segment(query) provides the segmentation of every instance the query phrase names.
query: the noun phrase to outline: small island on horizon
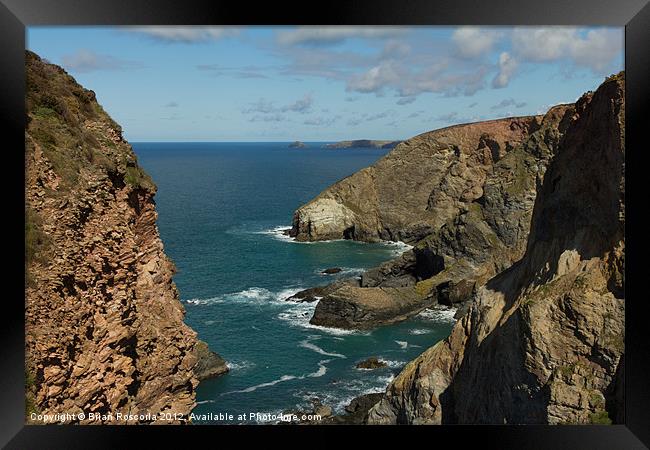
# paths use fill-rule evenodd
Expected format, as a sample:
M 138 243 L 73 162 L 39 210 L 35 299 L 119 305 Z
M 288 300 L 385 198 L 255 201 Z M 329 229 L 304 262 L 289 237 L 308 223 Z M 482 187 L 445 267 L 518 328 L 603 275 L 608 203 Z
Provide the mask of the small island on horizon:
M 300 141 L 294 141 L 287 146 L 290 148 L 308 148 L 308 147 L 304 142 Z
M 397 146 L 397 145 L 403 141 L 397 140 L 393 141 L 379 140 L 373 140 L 364 139 L 360 140 L 353 140 L 341 141 L 324 145 L 324 148 L 332 148 L 336 149 L 345 148 L 368 148 L 387 149 L 391 149 Z

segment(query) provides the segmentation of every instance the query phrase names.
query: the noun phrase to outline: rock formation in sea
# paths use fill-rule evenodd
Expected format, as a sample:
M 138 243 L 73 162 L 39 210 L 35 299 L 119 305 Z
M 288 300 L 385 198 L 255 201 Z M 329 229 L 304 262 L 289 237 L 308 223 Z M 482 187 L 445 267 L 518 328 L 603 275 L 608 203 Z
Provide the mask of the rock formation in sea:
M 200 363 L 203 373 L 212 365 L 213 375 L 222 364 L 197 339 L 196 333 L 184 323 L 184 310 L 172 277 L 176 268 L 164 252 L 156 224 L 155 185 L 138 164 L 132 148 L 122 137 L 122 130 L 97 103 L 94 92 L 83 88 L 60 67 L 47 63 L 32 52 L 26 52 L 26 103 L 27 111 L 25 136 L 26 190 L 26 282 L 25 286 L 27 413 L 85 413 L 89 424 L 89 413 L 114 414 L 110 423 L 126 423 L 115 414 L 175 413 L 170 422 L 182 422 L 195 405 L 196 369 Z
M 585 94 L 575 104 L 538 191 L 524 255 L 514 264 L 477 288 L 468 312 L 456 323 L 450 336 L 427 350 L 404 368 L 389 386 L 383 399 L 370 410 L 367 421 L 372 424 L 525 423 L 560 424 L 623 423 L 624 339 L 624 168 L 625 84 L 624 72 L 607 79 L 595 92 Z
M 308 147 L 304 142 L 298 141 L 296 141 L 291 143 L 287 146 L 290 148 L 306 148 Z
M 407 242 L 415 247 L 398 258 L 364 273 L 359 284 L 327 295 L 319 302 L 312 319 L 312 324 L 348 328 L 366 328 L 407 318 L 436 303 L 451 305 L 469 300 L 477 287 L 521 258 L 524 251 L 537 189 L 542 182 L 546 168 L 566 130 L 574 119 L 575 105 L 560 105 L 550 109 L 545 115 L 502 119 L 454 126 L 422 134 L 403 142 L 374 164 L 334 184 L 295 212 L 290 234 L 298 241 L 337 239 L 352 239 L 371 242 L 386 240 Z
M 394 141 L 372 140 L 362 139 L 364 140 L 356 140 L 342 141 L 334 143 L 327 144 L 323 147 L 332 149 L 351 148 L 367 148 L 388 149 L 392 149 L 402 141 Z

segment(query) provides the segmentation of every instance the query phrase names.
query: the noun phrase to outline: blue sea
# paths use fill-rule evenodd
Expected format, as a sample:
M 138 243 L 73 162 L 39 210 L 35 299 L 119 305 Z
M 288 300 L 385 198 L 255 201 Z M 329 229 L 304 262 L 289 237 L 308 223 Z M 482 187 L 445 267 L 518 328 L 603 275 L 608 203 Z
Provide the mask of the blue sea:
M 377 149 L 324 149 L 321 143 L 308 143 L 308 149 L 290 149 L 287 143 L 142 143 L 132 143 L 141 165 L 151 176 L 159 188 L 155 198 L 159 215 L 158 223 L 165 250 L 178 269 L 175 279 L 186 313 L 186 321 L 211 348 L 227 360 L 231 370 L 225 376 L 201 382 L 197 391 L 196 415 L 212 415 L 213 420 L 195 420 L 195 423 L 264 423 L 269 417 L 291 409 L 308 409 L 315 397 L 341 414 L 352 398 L 365 393 L 382 391 L 406 363 L 449 334 L 453 323 L 453 311 L 428 310 L 408 321 L 366 332 L 354 332 L 313 326 L 308 323 L 316 304 L 285 302 L 286 298 L 299 290 L 328 283 L 340 277 L 359 276 L 363 271 L 395 257 L 409 247 L 400 243 L 371 244 L 348 241 L 297 243 L 282 234 L 281 230 L 290 227 L 294 211 L 333 183 L 373 163 L 389 151 Z M 372 370 L 355 369 L 355 363 L 375 355 L 388 362 L 388 367 Z M 344 270 L 337 275 L 322 275 L 321 270 L 338 266 Z M 219 415 L 232 415 L 233 419 L 219 420 Z

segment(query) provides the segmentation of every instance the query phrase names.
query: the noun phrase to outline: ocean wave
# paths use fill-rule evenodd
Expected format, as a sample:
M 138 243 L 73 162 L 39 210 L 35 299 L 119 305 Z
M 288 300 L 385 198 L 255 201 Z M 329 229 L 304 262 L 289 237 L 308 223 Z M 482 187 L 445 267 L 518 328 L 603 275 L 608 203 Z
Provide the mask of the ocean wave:
M 277 226 L 267 230 L 252 232 L 254 234 L 261 234 L 268 235 L 277 240 L 285 242 L 297 242 L 294 238 L 285 234 L 284 232 L 291 229 L 293 227 L 284 225 L 286 226 Z
M 419 335 L 428 334 L 433 332 L 433 330 L 429 329 L 412 329 L 408 331 L 409 334 L 414 335 Z
M 241 390 L 230 391 L 220 394 L 223 395 L 227 395 L 237 393 L 249 393 L 261 388 L 276 385 L 276 384 L 297 379 L 301 379 L 305 377 L 299 377 L 292 375 L 284 375 L 277 379 L 269 382 L 263 383 L 246 388 Z
M 224 299 L 220 296 L 216 297 L 208 298 L 204 299 L 196 298 L 185 300 L 183 301 L 186 303 L 192 305 L 207 305 L 223 303 Z
M 306 348 L 320 354 L 327 356 L 329 356 L 341 358 L 346 358 L 346 356 L 342 354 L 338 353 L 336 353 L 328 352 L 323 349 L 312 343 L 308 339 L 300 342 L 299 345 L 301 347 Z
M 325 277 L 332 277 L 333 275 L 346 276 L 359 276 L 366 272 L 367 269 L 362 268 L 346 267 L 341 267 L 341 271 L 337 273 L 333 274 L 327 274 L 322 272 L 327 268 L 321 268 L 314 271 L 315 274 Z
M 452 307 L 451 308 L 436 307 L 430 308 L 424 310 L 414 317 L 420 319 L 429 320 L 435 322 L 451 323 L 455 323 L 454 315 L 456 314 L 457 309 Z
M 345 414 L 345 409 L 351 402 L 356 397 L 373 393 L 384 393 L 387 387 L 393 380 L 395 376 L 393 373 L 370 378 L 366 376 L 361 379 L 347 380 L 338 385 L 325 391 L 312 391 L 306 392 L 302 391 L 293 395 L 302 400 L 302 404 L 297 405 L 298 409 L 303 408 L 305 404 L 310 406 L 313 398 L 318 398 L 322 404 L 332 407 L 335 414 Z
M 399 345 L 401 349 L 406 349 L 408 346 L 409 345 L 408 342 L 404 341 L 400 341 L 397 340 L 393 341 Z
M 226 364 L 231 371 L 241 371 L 250 368 L 255 367 L 256 363 L 249 361 L 227 361 Z
M 414 247 L 401 241 L 382 241 L 382 243 L 386 246 L 391 248 L 392 252 L 395 256 L 399 256 L 405 252 L 412 249 Z
M 307 376 L 312 378 L 316 378 L 324 376 L 327 372 L 327 367 L 324 365 L 332 361 L 330 359 L 326 360 L 319 361 L 318 365 L 319 367 L 317 371 L 309 374 Z
M 290 287 L 277 291 L 271 291 L 265 288 L 256 287 L 252 287 L 241 291 L 225 294 L 211 298 L 201 299 L 189 299 L 182 302 L 193 305 L 206 305 L 217 304 L 227 302 L 239 301 L 245 303 L 266 304 L 275 303 L 281 305 L 285 304 L 285 300 L 304 289 L 303 287 Z

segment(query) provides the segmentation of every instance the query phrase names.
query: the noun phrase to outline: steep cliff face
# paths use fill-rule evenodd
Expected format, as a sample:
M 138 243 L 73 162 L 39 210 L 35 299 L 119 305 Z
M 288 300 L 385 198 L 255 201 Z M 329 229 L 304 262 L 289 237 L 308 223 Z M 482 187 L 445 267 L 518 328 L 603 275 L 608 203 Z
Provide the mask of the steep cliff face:
M 624 343 L 624 77 L 622 73 L 605 81 L 594 94 L 587 93 L 576 103 L 574 115 L 547 171 L 535 202 L 532 223 L 524 257 L 478 289 L 468 312 L 455 326 L 449 338 L 435 345 L 409 364 L 391 384 L 382 400 L 369 411 L 368 423 L 599 423 L 622 422 L 622 391 Z
M 153 198 L 156 187 L 138 165 L 130 145 L 122 138 L 121 129 L 96 102 L 94 93 L 81 87 L 63 69 L 45 62 L 31 52 L 26 53 L 27 90 L 26 167 L 26 349 L 29 409 L 46 414 L 62 413 L 143 414 L 175 413 L 183 417 L 194 408 L 197 377 L 194 373 L 198 358 L 196 333 L 183 323 L 184 311 L 172 278 L 174 266 L 164 253 L 156 224 L 157 215 Z M 113 417 L 112 423 L 127 422 Z
M 328 295 L 317 305 L 312 324 L 361 328 L 390 320 L 377 321 L 371 304 L 360 302 L 370 288 L 393 296 L 392 316 L 406 318 L 435 303 L 451 304 L 467 301 L 480 285 L 521 258 L 524 252 L 536 193 L 558 144 L 574 117 L 574 105 L 562 105 L 550 109 L 544 116 L 503 119 L 456 126 L 423 134 L 402 143 L 377 163 L 337 183 L 295 212 L 292 233 L 297 240 L 348 238 L 368 241 L 399 240 L 414 244 L 414 248 L 397 259 L 365 273 L 359 286 L 340 295 Z M 420 301 L 409 301 L 405 308 L 403 299 L 415 295 Z M 337 312 L 345 320 L 336 320 Z M 356 317 L 351 317 L 348 311 L 354 311 Z

